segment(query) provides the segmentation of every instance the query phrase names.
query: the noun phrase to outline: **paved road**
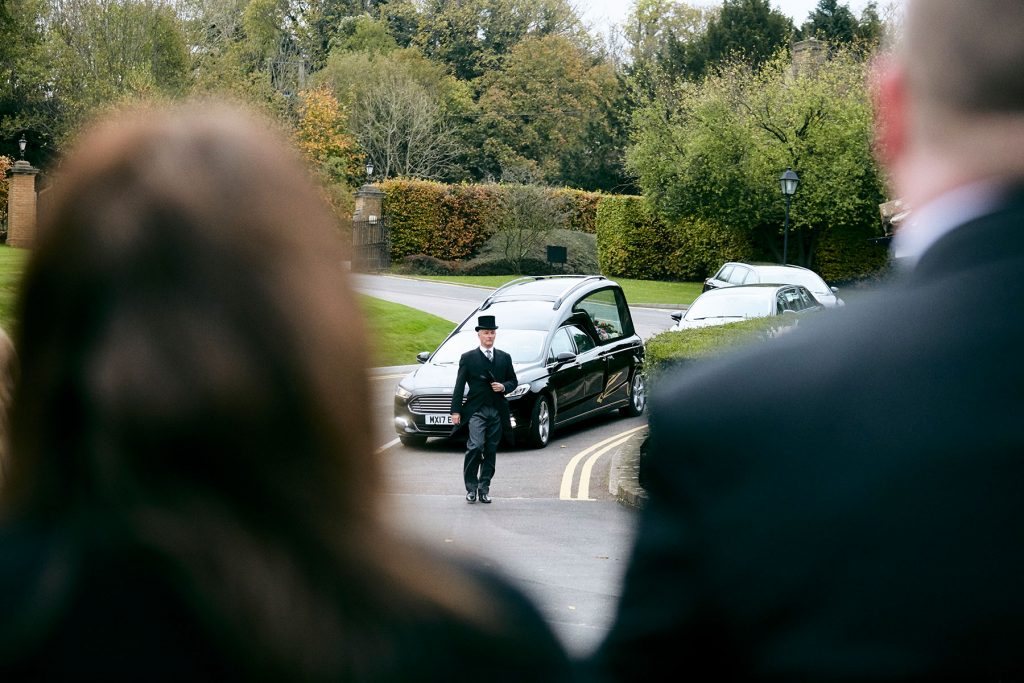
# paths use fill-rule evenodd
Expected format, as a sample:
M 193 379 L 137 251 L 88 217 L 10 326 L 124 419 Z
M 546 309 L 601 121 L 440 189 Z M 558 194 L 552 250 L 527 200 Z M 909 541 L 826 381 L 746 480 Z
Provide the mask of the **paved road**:
M 474 311 L 492 289 L 391 276 L 366 274 L 354 274 L 356 288 L 362 293 L 385 300 L 409 306 L 460 323 Z M 645 339 L 669 328 L 673 322 L 670 317 L 672 310 L 631 306 L 630 309 L 637 333 Z
M 409 367 L 378 369 L 372 376 L 375 424 L 367 426 L 376 432 L 378 452 L 387 475 L 383 496 L 387 510 L 403 529 L 441 551 L 469 555 L 503 573 L 532 597 L 571 653 L 583 656 L 599 643 L 612 620 L 635 531 L 636 511 L 616 501 L 609 472 L 632 434 L 646 427 L 646 416 L 625 419 L 616 412 L 555 432 L 547 448 L 539 450 L 520 447 L 499 450 L 496 474 L 491 489 L 493 505 L 467 505 L 461 480 L 463 443 L 432 438 L 423 449 L 407 448 L 398 443 L 392 424 L 394 387 Z M 356 286 L 362 293 L 406 305 L 458 322 L 469 316 L 490 290 L 394 277 L 356 274 Z M 647 309 L 634 312 L 638 332 L 650 334 L 654 327 L 640 322 Z M 666 311 L 656 311 L 658 318 L 669 320 Z

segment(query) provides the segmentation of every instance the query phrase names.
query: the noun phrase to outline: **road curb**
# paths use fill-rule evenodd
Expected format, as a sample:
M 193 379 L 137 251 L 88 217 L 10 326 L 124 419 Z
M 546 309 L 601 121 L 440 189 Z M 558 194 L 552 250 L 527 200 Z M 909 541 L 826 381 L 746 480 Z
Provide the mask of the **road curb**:
M 647 492 L 639 485 L 639 475 L 641 452 L 641 448 L 648 435 L 648 429 L 643 429 L 633 434 L 620 448 L 616 450 L 612 458 L 609 480 L 609 492 L 615 496 L 619 503 L 635 509 L 642 509 L 647 499 Z

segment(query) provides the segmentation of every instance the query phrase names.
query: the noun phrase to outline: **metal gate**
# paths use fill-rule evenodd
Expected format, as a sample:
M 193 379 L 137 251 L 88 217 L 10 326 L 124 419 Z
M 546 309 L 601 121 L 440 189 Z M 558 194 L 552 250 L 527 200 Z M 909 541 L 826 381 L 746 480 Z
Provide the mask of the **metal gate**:
M 357 271 L 366 272 L 387 270 L 390 266 L 390 219 L 387 215 L 371 220 L 352 220 L 352 238 L 353 242 L 352 257 L 352 269 Z

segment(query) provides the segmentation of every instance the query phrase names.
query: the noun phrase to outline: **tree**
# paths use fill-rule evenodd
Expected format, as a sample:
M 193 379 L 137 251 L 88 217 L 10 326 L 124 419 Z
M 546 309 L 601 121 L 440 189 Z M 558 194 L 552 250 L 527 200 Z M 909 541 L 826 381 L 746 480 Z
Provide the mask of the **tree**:
M 808 21 L 803 24 L 801 31 L 803 39 L 814 38 L 834 44 L 851 44 L 859 35 L 859 26 L 857 20 L 846 4 L 841 4 L 836 0 L 819 0 L 814 10 L 810 13 Z
M 299 121 L 296 128 L 295 139 L 300 151 L 332 182 L 356 186 L 363 178 L 362 166 L 363 156 L 354 137 L 348 131 L 348 114 L 339 104 L 327 87 L 322 86 L 300 93 Z
M 561 202 L 549 188 L 534 184 L 505 184 L 501 186 L 498 234 L 501 247 L 506 260 L 512 264 L 517 275 L 522 273 L 524 260 L 541 245 L 552 230 L 563 227 L 566 219 L 566 214 Z
M 484 142 L 481 148 L 481 167 L 497 178 L 511 172 L 525 172 L 551 184 L 610 189 L 623 182 L 619 153 L 625 141 L 625 132 L 615 127 L 615 114 L 623 98 L 623 88 L 606 62 L 596 62 L 569 40 L 561 36 L 550 35 L 525 40 L 513 49 L 502 68 L 482 79 L 481 113 L 479 124 Z
M 393 50 L 384 54 L 339 49 L 331 53 L 324 70 L 317 75 L 317 80 L 330 86 L 340 102 L 351 109 L 350 127 L 378 173 L 385 177 L 403 176 L 442 180 L 450 180 L 461 175 L 452 169 L 462 151 L 462 134 L 456 121 L 474 106 L 467 86 L 445 73 L 443 67 L 426 60 L 416 48 Z
M 27 130 L 32 146 L 30 152 L 35 163 L 41 163 L 53 153 L 52 140 L 57 131 L 56 122 L 58 104 L 52 97 L 49 78 L 50 65 L 43 19 L 45 9 L 43 0 L 5 0 L 0 6 L 0 155 L 16 156 L 18 152 L 16 139 Z
M 840 50 L 814 73 L 792 77 L 788 60 L 781 54 L 757 70 L 737 61 L 700 83 L 668 84 L 650 104 L 636 113 L 636 144 L 628 151 L 628 163 L 639 177 L 639 184 L 661 214 L 671 220 L 696 217 L 748 235 L 766 253 L 780 253 L 784 208 L 777 177 L 789 166 L 801 177 L 800 189 L 792 204 L 790 250 L 796 262 L 813 267 L 817 240 L 827 231 L 873 233 L 882 196 L 880 173 L 872 153 L 872 110 L 866 90 L 866 64 L 849 50 Z
M 629 50 L 628 71 L 646 91 L 651 81 L 661 74 L 681 78 L 695 78 L 700 75 L 705 59 L 703 52 L 705 48 L 704 41 L 709 22 L 717 11 L 672 0 L 637 0 L 626 24 L 625 35 Z
M 792 21 L 780 12 L 771 8 L 768 0 L 724 0 L 718 15 L 710 20 L 705 38 L 700 73 L 706 72 L 710 67 L 740 59 L 756 68 L 789 44 L 793 31 Z
M 425 3 L 416 43 L 428 57 L 447 65 L 453 74 L 461 80 L 471 81 L 491 70 L 500 68 L 504 58 L 518 44 L 529 36 L 565 35 L 581 41 L 590 40 L 568 0 L 429 0 Z
M 124 99 L 179 96 L 187 90 L 189 58 L 181 22 L 171 5 L 161 0 L 62 0 L 49 18 L 50 44 L 52 51 L 52 96 L 61 102 L 64 133 L 69 132 L 97 109 Z

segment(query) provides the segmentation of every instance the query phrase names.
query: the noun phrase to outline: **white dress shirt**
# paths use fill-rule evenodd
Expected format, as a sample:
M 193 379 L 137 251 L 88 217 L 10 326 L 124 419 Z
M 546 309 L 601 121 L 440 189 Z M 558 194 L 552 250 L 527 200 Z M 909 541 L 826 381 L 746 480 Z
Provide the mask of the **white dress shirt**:
M 918 209 L 912 207 L 906 221 L 898 230 L 893 238 L 891 248 L 892 256 L 901 267 L 912 268 L 929 248 L 943 236 L 957 227 L 989 213 L 997 207 L 1003 192 L 1002 184 L 989 181 L 983 181 L 963 186 L 943 194 Z

